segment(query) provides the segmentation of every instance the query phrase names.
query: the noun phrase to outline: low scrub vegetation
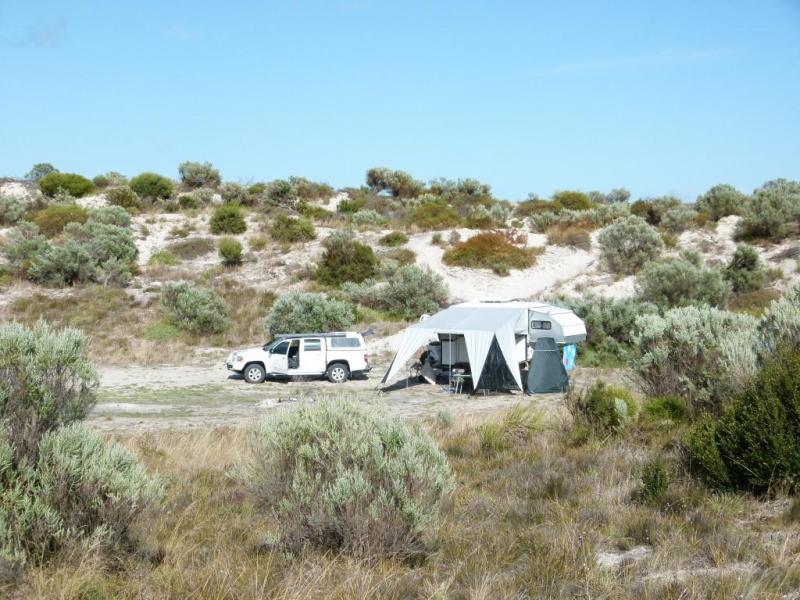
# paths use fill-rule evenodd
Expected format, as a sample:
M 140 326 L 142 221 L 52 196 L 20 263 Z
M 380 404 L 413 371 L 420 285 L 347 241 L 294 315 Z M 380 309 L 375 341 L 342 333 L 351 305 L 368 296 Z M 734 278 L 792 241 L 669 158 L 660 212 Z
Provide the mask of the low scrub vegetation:
M 557 225 L 547 229 L 547 243 L 552 245 L 567 246 L 578 248 L 587 251 L 591 249 L 591 243 L 590 230 L 586 228 L 573 225 Z
M 166 199 L 172 195 L 174 186 L 170 179 L 155 173 L 149 172 L 144 172 L 132 178 L 129 183 L 129 186 L 139 197 L 153 200 Z
M 239 234 L 244 233 L 247 229 L 242 210 L 240 207 L 234 204 L 228 204 L 217 207 L 214 211 L 209 223 L 209 230 L 213 235 L 226 234 Z
M 208 162 L 203 163 L 187 161 L 180 164 L 178 168 L 181 182 L 190 187 L 196 188 L 205 186 L 210 187 L 220 186 L 221 180 L 219 169 L 214 168 L 212 164 Z
M 304 217 L 296 218 L 284 214 L 280 214 L 275 217 L 270 227 L 270 236 L 276 241 L 284 243 L 293 243 L 309 241 L 316 238 L 316 230 L 312 221 Z
M 278 545 L 296 552 L 308 548 L 345 553 L 359 557 L 416 557 L 423 553 L 436 527 L 442 501 L 454 486 L 446 458 L 426 432 L 417 426 L 409 426 L 375 407 L 340 399 L 302 406 L 294 411 L 283 411 L 260 423 L 253 435 L 253 458 L 248 470 L 248 480 L 263 507 L 278 526 Z
M 705 304 L 716 307 L 725 307 L 731 295 L 731 286 L 722 269 L 705 267 L 699 254 L 684 252 L 678 256 L 650 263 L 641 270 L 636 281 L 639 295 L 643 300 L 665 307 L 696 305 Z
M 71 173 L 62 173 L 53 171 L 38 179 L 38 186 L 42 193 L 50 197 L 54 197 L 61 193 L 65 193 L 74 198 L 80 198 L 92 191 L 93 185 L 90 180 L 80 175 Z
M 736 232 L 737 237 L 744 240 L 759 239 L 778 241 L 798 232 L 800 224 L 800 182 L 781 180 L 776 180 L 765 184 L 757 190 L 745 205 L 742 211 L 742 218 L 737 225 Z
M 324 248 L 323 254 L 314 276 L 317 281 L 325 285 L 336 286 L 348 281 L 359 283 L 376 275 L 379 262 L 377 257 L 371 247 L 355 240 L 351 231 L 340 230 L 334 232 L 323 242 Z
M 460 242 L 445 251 L 443 258 L 445 264 L 470 268 L 481 268 L 490 269 L 498 275 L 508 275 L 511 269 L 526 269 L 534 266 L 540 250 L 524 247 L 524 239 L 518 238 L 512 234 L 496 231 L 477 234 L 464 242 Z
M 342 287 L 343 294 L 352 301 L 367 307 L 384 311 L 396 317 L 408 320 L 418 319 L 422 314 L 430 314 L 439 310 L 447 301 L 448 291 L 442 277 L 427 268 L 414 265 L 406 265 L 395 271 L 386 282 L 378 283 L 368 280 L 361 284 L 345 283 Z
M 658 231 L 639 216 L 631 215 L 618 220 L 604 228 L 600 233 L 598 238 L 601 254 L 601 259 L 608 268 L 615 272 L 625 274 L 633 274 L 648 262 L 656 258 L 662 252 L 663 244 Z
M 25 214 L 26 210 L 26 206 L 17 198 L 6 196 L 0 196 L 0 226 L 5 226 L 14 225 L 20 221 Z
M 128 186 L 122 186 L 109 189 L 105 192 L 105 194 L 107 201 L 110 205 L 119 206 L 130 211 L 135 211 L 141 207 L 139 196 Z
M 462 220 L 460 215 L 456 209 L 451 206 L 443 199 L 439 197 L 430 195 L 426 195 L 418 199 L 418 204 L 411 209 L 409 213 L 408 220 L 410 224 L 424 231 L 441 230 L 460 226 Z
M 84 208 L 74 204 L 53 204 L 33 214 L 31 220 L 38 228 L 41 233 L 48 237 L 54 237 L 60 234 L 68 223 L 85 223 L 89 215 L 88 211 Z
M 349 329 L 355 320 L 354 308 L 349 304 L 323 294 L 313 293 L 290 292 L 282 295 L 275 301 L 266 321 L 266 329 L 271 334 L 312 332 L 341 331 Z
M 237 240 L 233 238 L 224 238 L 220 240 L 219 249 L 219 254 L 225 266 L 236 266 L 241 264 L 243 260 L 243 248 L 241 243 Z
M 161 305 L 167 316 L 170 323 L 182 330 L 197 334 L 221 333 L 229 327 L 229 311 L 225 302 L 217 293 L 210 289 L 191 285 L 187 283 L 165 283 L 161 291 Z
M 567 407 L 575 423 L 602 435 L 620 432 L 636 420 L 639 410 L 638 405 L 631 392 L 624 388 L 616 386 L 609 386 L 600 381 L 587 390 L 571 391 L 567 396 Z
M 721 184 L 713 187 L 704 194 L 698 198 L 696 204 L 697 210 L 707 213 L 714 222 L 725 216 L 741 214 L 748 200 L 747 196 L 743 194 L 731 185 L 725 184 Z
M 396 247 L 405 245 L 409 240 L 408 236 L 401 232 L 393 231 L 381 237 L 378 244 L 389 247 Z

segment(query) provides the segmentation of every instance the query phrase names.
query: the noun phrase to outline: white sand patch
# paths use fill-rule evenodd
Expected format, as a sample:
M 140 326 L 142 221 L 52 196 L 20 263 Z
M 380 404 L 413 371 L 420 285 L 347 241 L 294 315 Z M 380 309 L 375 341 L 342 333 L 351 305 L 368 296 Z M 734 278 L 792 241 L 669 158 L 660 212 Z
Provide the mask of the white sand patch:
M 87 209 L 92 209 L 101 208 L 107 206 L 108 202 L 105 194 L 96 194 L 75 199 L 75 204 Z
M 157 405 L 113 402 L 111 403 L 99 403 L 94 407 L 93 412 L 98 413 L 156 413 L 165 412 L 173 409 L 173 405 L 161 404 Z
M 344 200 L 349 199 L 349 195 L 345 192 L 339 192 L 333 196 L 323 203 L 322 202 L 322 207 L 329 211 L 336 212 L 340 203 Z
M 22 201 L 27 202 L 31 200 L 33 195 L 29 186 L 24 183 L 15 181 L 8 181 L 0 185 L 0 196 L 12 197 Z
M 688 250 L 699 253 L 709 263 L 726 263 L 734 253 L 737 245 L 733 238 L 736 226 L 741 217 L 733 215 L 719 219 L 714 229 L 699 229 L 687 230 L 680 235 L 675 253 L 681 250 Z

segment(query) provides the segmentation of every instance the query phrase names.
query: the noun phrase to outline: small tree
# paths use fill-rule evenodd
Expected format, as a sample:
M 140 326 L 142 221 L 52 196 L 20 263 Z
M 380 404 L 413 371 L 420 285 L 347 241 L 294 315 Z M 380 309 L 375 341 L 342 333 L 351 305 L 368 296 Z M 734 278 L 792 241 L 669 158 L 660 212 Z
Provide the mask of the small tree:
M 173 190 L 173 182 L 168 178 L 152 172 L 146 172 L 138 175 L 130 180 L 129 187 L 142 198 L 159 199 L 165 199 L 171 197 Z
M 290 292 L 279 297 L 274 304 L 267 318 L 266 327 L 270 334 L 295 333 L 315 331 L 321 332 L 346 330 L 353 324 L 355 317 L 352 307 L 348 304 L 321 294 L 311 293 Z
M 178 169 L 182 183 L 192 187 L 201 187 L 206 186 L 215 187 L 221 184 L 220 172 L 209 162 L 193 162 L 187 161 L 180 164 Z
M 25 179 L 32 182 L 37 182 L 45 176 L 51 173 L 56 173 L 60 172 L 50 163 L 38 163 L 33 165 L 30 171 L 25 175 Z
M 763 286 L 766 279 L 766 273 L 763 269 L 761 260 L 755 249 L 751 246 L 742 244 L 737 246 L 736 250 L 724 272 L 725 278 L 730 282 L 735 293 L 740 293 L 759 289 Z
M 634 273 L 646 263 L 659 255 L 663 246 L 660 235 L 657 230 L 640 217 L 631 215 L 620 219 L 603 229 L 598 237 L 601 253 L 601 260 L 613 271 L 625 274 Z
M 705 268 L 699 255 L 689 252 L 682 252 L 680 256 L 652 263 L 644 267 L 638 276 L 636 281 L 640 296 L 643 300 L 666 307 L 685 306 L 696 304 L 705 304 L 716 307 L 724 307 L 730 297 L 731 285 L 725 278 L 720 268 Z
M 386 192 L 395 197 L 412 198 L 421 194 L 424 189 L 424 184 L 420 181 L 414 179 L 411 175 L 406 172 L 384 168 L 372 168 L 367 171 L 366 178 L 366 185 L 376 193 Z

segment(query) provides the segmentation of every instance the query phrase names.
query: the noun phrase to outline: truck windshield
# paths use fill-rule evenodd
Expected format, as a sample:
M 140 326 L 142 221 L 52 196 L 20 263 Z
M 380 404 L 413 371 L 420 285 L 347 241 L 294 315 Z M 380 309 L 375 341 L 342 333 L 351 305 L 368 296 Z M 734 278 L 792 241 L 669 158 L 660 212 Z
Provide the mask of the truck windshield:
M 263 351 L 267 352 L 280 342 L 282 340 L 281 338 L 277 338 L 270 341 L 265 344 L 262 348 Z

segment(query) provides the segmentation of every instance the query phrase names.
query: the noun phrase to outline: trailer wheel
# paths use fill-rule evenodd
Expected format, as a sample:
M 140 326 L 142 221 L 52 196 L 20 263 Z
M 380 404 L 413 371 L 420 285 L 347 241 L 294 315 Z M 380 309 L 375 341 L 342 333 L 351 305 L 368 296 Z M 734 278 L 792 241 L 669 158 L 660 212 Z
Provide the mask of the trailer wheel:
M 350 372 L 348 366 L 343 363 L 332 363 L 328 368 L 326 372 L 326 376 L 329 381 L 337 384 L 346 382 L 350 377 Z
M 264 367 L 256 363 L 246 365 L 243 372 L 246 383 L 262 383 L 266 378 L 266 373 Z

